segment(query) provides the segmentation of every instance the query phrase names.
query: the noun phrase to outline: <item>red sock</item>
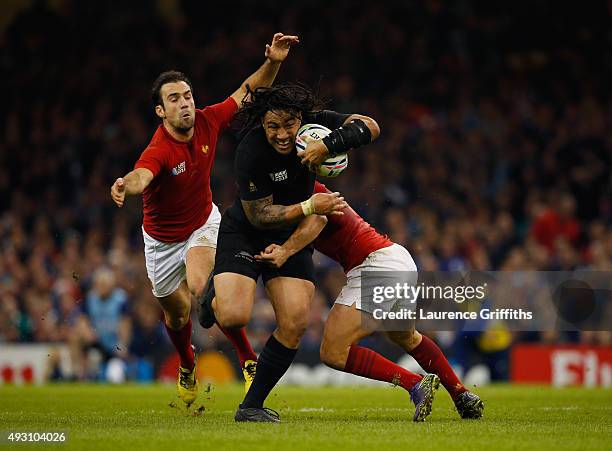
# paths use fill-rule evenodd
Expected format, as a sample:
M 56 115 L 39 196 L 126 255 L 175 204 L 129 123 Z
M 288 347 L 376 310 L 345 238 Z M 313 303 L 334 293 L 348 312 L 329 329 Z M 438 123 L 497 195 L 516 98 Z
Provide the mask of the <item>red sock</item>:
M 232 344 L 238 355 L 241 367 L 244 367 L 245 361 L 250 360 L 257 361 L 257 357 L 250 344 L 246 335 L 246 330 L 244 327 L 240 328 L 224 328 L 217 323 L 216 324 Z
M 454 400 L 462 393 L 467 391 L 453 370 L 451 366 L 441 350 L 434 342 L 426 336 L 422 334 L 422 340 L 420 344 L 411 351 L 409 353 L 419 364 L 423 369 L 429 373 L 433 373 L 439 376 L 442 383 Z
M 367 348 L 353 345 L 350 349 L 344 371 L 361 376 L 372 379 L 389 382 L 408 390 L 422 380 L 422 376 L 411 372 L 390 361 L 379 354 Z
M 164 323 L 168 334 L 176 349 L 180 357 L 180 366 L 187 369 L 193 369 L 195 365 L 195 357 L 193 349 L 191 345 L 192 327 L 191 318 L 186 325 L 179 330 L 172 330 Z

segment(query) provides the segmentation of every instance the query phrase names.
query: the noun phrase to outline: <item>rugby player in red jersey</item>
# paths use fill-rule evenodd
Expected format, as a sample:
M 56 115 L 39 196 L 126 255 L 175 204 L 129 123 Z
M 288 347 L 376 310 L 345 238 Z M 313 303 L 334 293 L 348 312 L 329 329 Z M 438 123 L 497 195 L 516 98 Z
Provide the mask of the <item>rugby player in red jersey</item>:
M 315 249 L 341 264 L 347 276 L 347 281 L 329 314 L 325 327 L 321 348 L 321 358 L 324 363 L 333 368 L 368 378 L 397 384 L 407 390 L 416 406 L 414 421 L 422 421 L 429 414 L 434 393 L 440 380 L 451 396 L 462 418 L 481 418 L 485 406 L 478 396 L 466 389 L 462 384 L 439 347 L 429 338 L 415 330 L 386 332 L 387 336 L 415 359 L 428 374 L 424 378 L 403 368 L 371 350 L 357 345 L 361 339 L 371 334 L 373 329 L 364 326 L 361 310 L 368 307 L 361 305 L 361 271 L 400 271 L 416 273 L 417 269 L 412 257 L 406 249 L 380 234 L 357 214 L 351 207 L 341 210 L 345 214 L 327 217 L 314 215 L 304 219 L 298 228 L 283 245 L 271 244 L 256 258 L 275 267 L 281 267 L 287 259 L 314 240 Z M 324 185 L 316 181 L 315 193 L 330 193 Z
M 180 398 L 189 405 L 195 400 L 197 393 L 194 350 L 191 344 L 192 324 L 190 319 L 191 295 L 201 296 L 214 264 L 220 214 L 212 199 L 210 180 L 218 136 L 229 124 L 247 93 L 247 85 L 252 89 L 271 85 L 292 45 L 299 42 L 298 37 L 277 33 L 266 47 L 264 64 L 243 82 L 239 88 L 223 102 L 196 110 L 191 82 L 180 71 L 163 72 L 153 84 L 152 97 L 155 112 L 162 122 L 131 172 L 117 179 L 111 187 L 111 198 L 121 208 L 127 195 L 143 194 L 143 232 L 147 273 L 152 285 L 152 290 L 164 312 L 166 329 L 180 357 L 180 366 L 177 386 Z M 242 330 L 233 331 L 222 330 L 241 352 L 241 362 L 256 358 Z

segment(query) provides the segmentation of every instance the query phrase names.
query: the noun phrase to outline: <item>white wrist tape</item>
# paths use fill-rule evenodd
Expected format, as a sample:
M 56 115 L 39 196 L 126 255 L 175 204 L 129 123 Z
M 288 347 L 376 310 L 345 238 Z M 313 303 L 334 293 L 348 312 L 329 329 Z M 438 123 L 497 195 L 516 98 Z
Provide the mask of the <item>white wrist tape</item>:
M 313 214 L 314 214 L 314 206 L 312 198 L 310 198 L 307 200 L 300 203 L 304 216 L 309 216 Z

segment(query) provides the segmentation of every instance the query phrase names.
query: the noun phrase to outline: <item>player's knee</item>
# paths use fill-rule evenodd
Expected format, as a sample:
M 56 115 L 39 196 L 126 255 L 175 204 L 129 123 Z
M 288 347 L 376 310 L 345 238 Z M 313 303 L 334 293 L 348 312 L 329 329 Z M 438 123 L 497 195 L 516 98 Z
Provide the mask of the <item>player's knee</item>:
M 183 328 L 189 322 L 190 316 L 190 311 L 178 313 L 171 313 L 165 312 L 165 320 L 166 324 L 170 329 L 175 330 L 179 330 Z
M 231 308 L 233 309 L 222 308 L 218 308 L 215 311 L 215 315 L 218 323 L 223 327 L 230 328 L 238 328 L 245 327 L 250 320 L 250 316 L 249 312 L 241 309 Z M 218 307 L 221 303 L 217 303 Z
M 193 296 L 197 299 L 200 299 L 204 294 L 205 290 L 205 286 L 203 283 L 202 285 L 198 285 L 194 287 L 190 287 L 190 291 Z
M 208 279 L 202 278 L 201 279 L 197 279 L 191 282 L 189 286 L 190 291 L 193 296 L 197 299 L 200 299 L 205 293 L 206 292 L 207 284 Z

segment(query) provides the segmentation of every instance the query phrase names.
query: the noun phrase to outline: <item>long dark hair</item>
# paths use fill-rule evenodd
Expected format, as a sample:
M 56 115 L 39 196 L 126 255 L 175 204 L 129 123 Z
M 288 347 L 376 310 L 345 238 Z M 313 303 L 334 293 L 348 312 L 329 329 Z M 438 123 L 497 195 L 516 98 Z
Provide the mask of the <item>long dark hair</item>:
M 240 127 L 240 134 L 243 134 L 255 126 L 259 124 L 261 120 L 268 111 L 281 110 L 297 115 L 303 113 L 323 110 L 326 102 L 320 98 L 318 94 L 305 85 L 300 83 L 282 83 L 271 87 L 260 87 L 253 90 L 247 85 L 247 93 L 242 102 L 242 107 L 237 113 L 235 118 Z

